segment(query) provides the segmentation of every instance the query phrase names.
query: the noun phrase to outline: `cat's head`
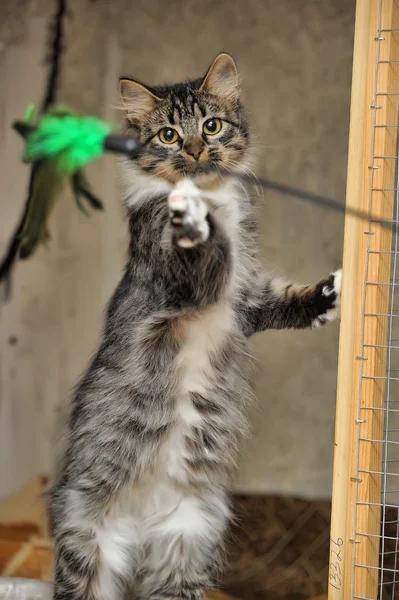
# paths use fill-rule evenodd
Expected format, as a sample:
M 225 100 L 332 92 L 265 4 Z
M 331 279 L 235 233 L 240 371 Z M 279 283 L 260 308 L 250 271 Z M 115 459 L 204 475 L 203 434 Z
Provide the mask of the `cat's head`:
M 152 179 L 159 179 L 172 184 L 185 176 L 194 177 L 198 186 L 214 185 L 221 181 L 220 173 L 211 168 L 218 167 L 234 173 L 242 172 L 248 156 L 249 148 L 249 130 L 240 102 L 236 67 L 232 58 L 226 53 L 218 55 L 204 77 L 194 81 L 161 87 L 151 88 L 137 81 L 124 78 L 120 79 L 120 92 L 126 113 L 127 128 L 143 143 L 145 149 L 138 159 L 127 165 L 131 170 L 133 176 L 140 174 L 140 180 L 145 175 Z

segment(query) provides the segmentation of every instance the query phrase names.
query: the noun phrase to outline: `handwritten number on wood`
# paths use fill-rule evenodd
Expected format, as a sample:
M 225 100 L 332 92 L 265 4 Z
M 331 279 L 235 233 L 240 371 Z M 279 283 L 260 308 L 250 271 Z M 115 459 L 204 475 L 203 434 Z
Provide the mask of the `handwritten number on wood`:
M 335 547 L 330 549 L 330 554 L 331 560 L 329 570 L 329 585 L 338 591 L 341 590 L 342 583 L 341 576 L 342 571 L 340 563 L 342 562 L 342 555 L 343 551 L 342 547 L 344 543 L 342 538 L 337 538 L 337 541 L 331 539 L 331 546 Z

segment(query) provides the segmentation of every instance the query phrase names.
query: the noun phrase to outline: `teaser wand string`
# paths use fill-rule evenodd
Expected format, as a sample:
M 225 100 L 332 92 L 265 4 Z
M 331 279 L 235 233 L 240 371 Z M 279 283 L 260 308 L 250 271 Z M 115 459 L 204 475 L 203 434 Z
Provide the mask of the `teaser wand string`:
M 216 165 L 199 163 L 197 167 L 193 170 L 193 174 L 198 174 L 215 172 L 221 175 L 242 181 L 244 183 L 249 183 L 273 190 L 283 195 L 293 197 L 334 211 L 348 214 L 373 223 L 377 223 L 383 227 L 388 227 L 396 229 L 399 225 L 396 221 L 383 221 L 367 213 L 363 212 L 341 203 L 337 202 L 330 198 L 317 194 L 292 186 L 277 182 L 264 177 L 239 173 L 233 173 L 229 170 Z M 104 149 L 116 153 L 124 154 L 132 159 L 138 158 L 143 151 L 147 151 L 136 139 L 125 136 L 115 134 L 111 134 L 104 140 Z
M 65 157 L 62 169 L 72 175 L 77 168 L 83 166 L 106 151 L 124 155 L 132 160 L 137 159 L 142 153 L 155 154 L 138 140 L 133 137 L 112 132 L 111 127 L 94 117 L 82 117 L 70 116 L 64 121 L 65 116 L 61 107 L 61 115 L 46 116 L 39 125 L 34 125 L 30 122 L 18 121 L 13 124 L 14 129 L 24 137 L 26 141 L 24 160 L 28 163 L 43 159 Z M 334 211 L 348 214 L 363 220 L 396 230 L 399 225 L 396 221 L 385 221 L 324 196 L 303 190 L 296 187 L 246 173 L 233 172 L 229 169 L 212 164 L 199 162 L 193 164 L 182 173 L 183 176 L 198 175 L 209 173 L 216 173 L 245 183 L 249 183 L 273 190 L 283 195 L 296 198 Z M 76 127 L 76 132 L 70 137 L 67 122 Z M 88 143 L 84 137 L 93 135 L 94 142 Z M 46 122 L 52 126 L 46 130 Z M 55 149 L 51 147 L 55 140 Z

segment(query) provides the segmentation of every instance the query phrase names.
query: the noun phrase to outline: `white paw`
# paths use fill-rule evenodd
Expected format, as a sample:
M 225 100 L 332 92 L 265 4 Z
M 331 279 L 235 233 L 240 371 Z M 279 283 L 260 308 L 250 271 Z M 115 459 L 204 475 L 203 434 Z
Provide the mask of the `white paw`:
M 322 313 L 313 321 L 312 328 L 318 328 L 330 321 L 336 320 L 340 315 L 341 294 L 342 274 L 342 268 L 332 273 L 323 287 L 321 292 L 322 298 L 320 302 L 324 309 Z
M 335 290 L 337 294 L 337 298 L 339 298 L 339 303 L 341 299 L 342 275 L 342 268 L 339 269 L 333 273 L 334 277 L 334 282 Z
M 208 209 L 201 197 L 201 192 L 190 179 L 183 179 L 177 184 L 168 197 L 168 203 L 170 219 L 177 245 L 183 248 L 191 248 L 206 241 L 209 236 L 209 225 L 207 219 Z
M 339 305 L 341 296 L 342 272 L 342 268 L 332 273 L 333 282 L 332 280 L 332 285 L 325 285 L 322 291 L 323 295 L 328 296 L 334 293 L 336 296 L 336 300 Z

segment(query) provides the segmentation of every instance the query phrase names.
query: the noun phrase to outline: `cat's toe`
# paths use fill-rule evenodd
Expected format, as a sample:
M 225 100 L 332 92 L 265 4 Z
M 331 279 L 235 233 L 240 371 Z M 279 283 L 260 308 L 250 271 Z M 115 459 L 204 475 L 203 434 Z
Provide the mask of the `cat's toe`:
M 188 206 L 188 202 L 186 198 L 180 194 L 176 193 L 172 193 L 169 198 L 169 210 L 170 218 L 172 225 L 179 225 L 182 223 L 187 211 Z
M 338 319 L 340 315 L 339 310 L 338 308 L 331 308 L 333 309 L 329 309 L 324 313 L 315 318 L 312 323 L 312 327 L 313 329 L 322 327 L 323 326 L 327 323 L 331 321 Z

